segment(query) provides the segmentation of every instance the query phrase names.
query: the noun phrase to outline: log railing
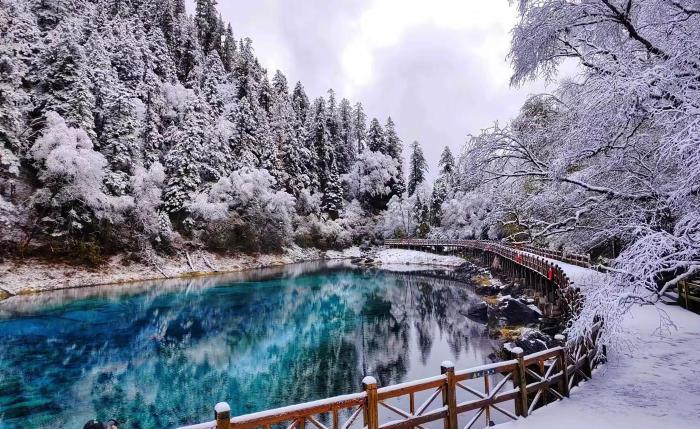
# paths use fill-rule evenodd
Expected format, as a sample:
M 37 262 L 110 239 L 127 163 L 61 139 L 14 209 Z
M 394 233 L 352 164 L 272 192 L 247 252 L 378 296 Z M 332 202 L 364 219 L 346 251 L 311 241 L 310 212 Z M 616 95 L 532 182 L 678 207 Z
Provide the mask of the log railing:
M 440 375 L 429 378 L 379 388 L 374 377 L 364 377 L 362 392 L 249 414 L 232 417 L 229 405 L 225 402 L 216 404 L 214 420 L 180 429 L 243 429 L 281 427 L 289 429 L 348 429 L 358 427 L 370 429 L 425 429 L 428 423 L 442 421 L 445 429 L 470 429 L 483 418 L 486 426 L 493 426 L 493 417 L 497 414 L 508 419 L 526 417 L 538 408 L 554 401 L 568 397 L 571 389 L 581 381 L 590 379 L 598 356 L 598 338 L 601 322 L 594 324 L 592 337 L 568 345 L 563 336 L 556 336 L 559 346 L 528 355 L 518 348 L 511 349 L 514 359 L 457 371 L 449 360 L 442 363 Z M 391 246 L 434 246 L 467 248 L 479 250 L 482 254 L 502 257 L 519 270 L 518 275 L 530 276 L 530 283 L 553 285 L 558 289 L 560 297 L 571 292 L 575 301 L 577 294 L 565 272 L 557 265 L 521 249 L 497 243 L 477 240 L 408 240 L 386 240 L 385 244 Z M 418 404 L 419 395 L 424 398 Z
M 486 426 L 492 425 L 495 413 L 513 420 L 519 416 L 526 417 L 538 408 L 549 403 L 569 396 L 570 389 L 582 380 L 590 379 L 597 352 L 596 342 L 599 324 L 594 327 L 593 338 L 570 346 L 562 345 L 524 356 L 521 349 L 513 349 L 514 359 L 457 371 L 451 362 L 446 361 L 441 364 L 441 375 L 379 388 L 374 377 L 364 377 L 362 392 L 239 416 L 232 417 L 227 403 L 215 404 L 215 420 L 180 428 L 185 429 L 243 429 L 281 427 L 289 429 L 304 429 L 308 427 L 319 429 L 344 429 L 355 428 L 380 429 L 424 429 L 428 423 L 442 421 L 445 429 L 469 429 L 482 419 Z M 425 398 L 419 403 L 415 401 L 420 393 Z

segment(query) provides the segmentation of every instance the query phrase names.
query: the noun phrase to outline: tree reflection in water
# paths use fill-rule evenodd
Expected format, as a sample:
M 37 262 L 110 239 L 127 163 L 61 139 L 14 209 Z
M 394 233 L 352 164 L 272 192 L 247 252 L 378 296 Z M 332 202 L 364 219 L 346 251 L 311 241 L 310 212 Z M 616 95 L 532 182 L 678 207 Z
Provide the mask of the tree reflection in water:
M 465 318 L 459 311 L 477 299 L 465 285 L 413 275 L 312 266 L 293 275 L 224 279 L 211 278 L 190 280 L 156 286 L 125 288 L 118 293 L 103 288 L 59 298 L 27 298 L 7 300 L 0 305 L 0 427 L 78 427 L 89 418 L 118 418 L 125 428 L 169 427 L 210 419 L 214 402 L 227 400 L 236 415 L 356 391 L 364 374 L 374 375 L 384 385 L 437 374 L 441 360 L 452 359 L 460 367 L 482 364 L 491 350 L 491 342 L 484 337 L 484 327 Z

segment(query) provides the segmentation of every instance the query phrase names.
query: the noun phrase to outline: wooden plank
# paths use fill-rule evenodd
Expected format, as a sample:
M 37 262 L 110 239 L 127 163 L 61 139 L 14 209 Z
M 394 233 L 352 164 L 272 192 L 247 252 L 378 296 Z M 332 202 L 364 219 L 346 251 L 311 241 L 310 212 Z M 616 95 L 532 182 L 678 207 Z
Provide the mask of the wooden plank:
M 444 375 L 437 376 L 428 378 L 380 388 L 377 390 L 378 400 L 384 400 L 409 394 L 423 391 L 439 387 L 443 385 L 446 379 Z
M 386 423 L 380 426 L 380 429 L 406 429 L 426 423 L 439 420 L 447 417 L 448 413 L 447 409 L 444 407 L 436 409 L 422 415 L 398 421 L 394 421 Z

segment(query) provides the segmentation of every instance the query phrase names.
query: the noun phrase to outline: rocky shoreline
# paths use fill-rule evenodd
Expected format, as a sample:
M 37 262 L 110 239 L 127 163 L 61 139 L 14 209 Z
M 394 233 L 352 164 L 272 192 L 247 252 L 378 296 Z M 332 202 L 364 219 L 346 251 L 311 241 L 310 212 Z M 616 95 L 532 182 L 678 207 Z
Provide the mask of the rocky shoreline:
M 501 349 L 495 351 L 492 357 L 495 360 L 512 358 L 511 348 L 519 347 L 527 354 L 533 353 L 553 347 L 562 343 L 559 335 L 563 329 L 563 320 L 545 317 L 535 303 L 534 299 L 528 297 L 525 287 L 517 280 L 493 277 L 489 269 L 478 266 L 469 261 L 451 270 L 438 269 L 421 271 L 420 275 L 456 281 L 471 286 L 483 300 L 465 309 L 461 314 L 473 320 L 484 324 L 490 337 L 501 341 Z

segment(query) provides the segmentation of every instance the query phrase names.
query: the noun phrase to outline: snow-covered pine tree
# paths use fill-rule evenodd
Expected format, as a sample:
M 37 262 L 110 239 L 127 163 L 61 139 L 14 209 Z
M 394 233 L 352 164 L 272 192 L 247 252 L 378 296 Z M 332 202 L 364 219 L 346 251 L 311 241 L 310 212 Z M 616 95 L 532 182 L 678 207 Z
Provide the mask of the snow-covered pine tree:
M 337 165 L 339 174 L 343 175 L 349 172 L 357 157 L 357 152 L 356 135 L 353 129 L 353 112 L 350 102 L 344 98 L 339 105 L 338 119 L 339 123 L 339 136 L 335 148 Z
M 309 112 L 310 107 L 310 103 L 303 86 L 301 82 L 297 82 L 293 91 L 292 96 L 292 106 L 296 116 L 298 120 L 301 124 L 305 124 L 307 120 L 307 116 Z
M 295 196 L 311 185 L 311 179 L 308 171 L 310 158 L 308 149 L 299 142 L 298 130 L 303 128 L 303 124 L 300 124 L 292 107 L 287 80 L 283 73 L 278 70 L 273 78 L 272 85 L 274 93 L 274 104 L 272 110 L 271 128 L 274 142 L 278 148 L 279 158 L 280 180 L 281 184 L 287 192 Z
M 233 169 L 245 167 L 252 167 L 259 164 L 259 151 L 257 146 L 258 140 L 258 126 L 254 109 L 247 97 L 243 97 L 237 104 L 229 119 L 233 124 L 233 133 L 230 140 L 230 151 L 232 155 Z
M 425 181 L 425 175 L 428 168 L 427 163 L 420 145 L 416 140 L 411 145 L 411 150 L 408 182 L 407 187 L 408 195 L 411 196 L 416 191 L 417 187 Z
M 455 165 L 455 159 L 449 147 L 445 146 L 438 165 L 439 175 L 436 179 L 433 188 L 430 205 L 430 223 L 434 226 L 441 226 L 442 204 L 450 194 L 454 183 Z
M 315 172 L 318 182 L 319 190 L 323 193 L 322 204 L 322 210 L 332 218 L 336 218 L 342 206 L 342 190 L 335 160 L 335 154 L 329 129 L 328 111 L 323 98 L 319 97 L 314 103 L 313 116 L 311 121 L 310 146 L 314 147 L 315 157 Z
M 385 126 L 386 154 L 393 158 L 396 162 L 398 170 L 396 177 L 393 180 L 391 187 L 393 195 L 397 195 L 401 196 L 405 192 L 406 188 L 403 170 L 403 145 L 401 140 L 397 134 L 395 129 L 395 125 L 391 117 L 388 117 L 387 122 Z
M 355 135 L 355 140 L 358 154 L 365 150 L 367 139 L 367 131 L 366 116 L 364 112 L 363 107 L 361 103 L 357 102 L 355 105 L 353 112 L 353 128 Z
M 216 8 L 217 0 L 196 0 L 195 9 L 195 20 L 197 31 L 197 36 L 204 53 L 208 54 L 212 50 L 220 46 L 220 36 L 221 38 L 218 15 Z M 216 40 L 217 36 L 219 39 L 218 44 Z
M 205 154 L 203 148 L 209 137 L 205 132 L 207 128 L 208 115 L 204 113 L 200 102 L 196 102 L 188 107 L 180 127 L 172 126 L 167 132 L 165 138 L 167 142 L 167 146 L 171 148 L 165 156 L 165 168 L 167 176 L 164 198 L 164 209 L 172 216 L 176 223 L 182 223 L 186 218 L 186 210 L 187 206 L 200 186 L 201 181 L 200 172 L 200 164 Z
M 232 71 L 237 51 L 236 40 L 235 40 L 231 24 L 229 23 L 226 28 L 225 39 L 222 48 L 222 61 L 227 72 Z
M 95 136 L 95 129 L 93 113 L 95 106 L 95 100 L 88 74 L 88 62 L 81 42 L 79 38 L 79 31 L 68 23 L 60 24 L 53 33 L 48 45 L 41 55 L 36 56 L 31 68 L 32 79 L 38 83 L 34 89 L 37 108 L 33 111 L 33 116 L 40 116 L 47 111 L 53 111 L 57 113 L 70 125 L 81 128 L 91 136 Z
M 374 117 L 370 123 L 370 125 L 367 134 L 367 149 L 374 152 L 379 152 L 383 154 L 387 154 L 386 145 L 386 139 L 384 131 L 378 120 Z
M 209 106 L 213 117 L 217 117 L 223 113 L 225 102 L 225 97 L 222 93 L 221 86 L 226 83 L 226 74 L 223 63 L 219 57 L 218 51 L 212 50 L 206 56 L 201 85 L 201 95 Z

